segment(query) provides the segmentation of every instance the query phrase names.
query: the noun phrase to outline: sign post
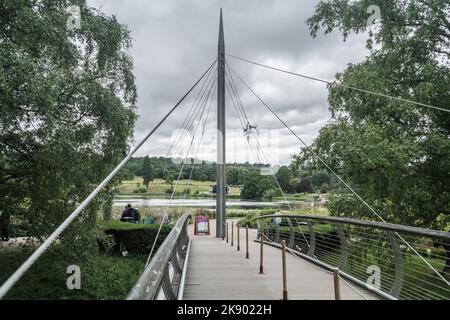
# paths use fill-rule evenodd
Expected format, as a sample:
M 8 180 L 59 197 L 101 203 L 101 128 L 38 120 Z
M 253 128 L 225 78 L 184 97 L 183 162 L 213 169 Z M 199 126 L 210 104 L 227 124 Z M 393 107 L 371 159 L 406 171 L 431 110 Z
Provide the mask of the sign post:
M 209 217 L 207 216 L 196 216 L 195 218 L 194 235 L 198 235 L 201 234 L 206 235 L 210 235 L 210 228 Z

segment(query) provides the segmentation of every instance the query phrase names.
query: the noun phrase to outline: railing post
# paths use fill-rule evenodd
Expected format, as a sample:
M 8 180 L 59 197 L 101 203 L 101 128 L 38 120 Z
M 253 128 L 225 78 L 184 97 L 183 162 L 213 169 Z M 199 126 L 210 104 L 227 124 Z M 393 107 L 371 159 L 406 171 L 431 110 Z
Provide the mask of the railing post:
M 276 227 L 275 242 L 279 243 L 280 241 L 280 226 L 275 219 L 276 222 L 275 223 Z
M 229 237 L 228 232 L 229 228 L 228 225 L 228 221 L 226 224 L 226 243 L 230 242 L 229 241 Z
M 232 221 L 231 230 L 231 246 L 234 246 L 234 221 Z
M 333 272 L 334 288 L 335 300 L 341 300 L 340 286 L 339 275 L 339 270 L 338 268 L 334 268 Z
M 238 223 L 237 226 L 237 251 L 240 251 L 240 229 Z
M 314 255 L 316 243 L 316 239 L 315 232 L 313 227 L 313 223 L 310 221 L 308 221 L 309 232 L 310 240 L 309 245 L 308 256 L 314 258 Z
M 248 226 L 246 226 L 246 259 L 249 259 L 249 239 Z
M 291 220 L 288 216 L 286 219 L 289 226 L 289 231 L 290 233 L 288 247 L 292 249 L 294 249 L 295 243 L 295 235 L 293 225 Z
M 260 234 L 260 263 L 259 274 L 263 274 L 263 241 L 264 234 L 262 225 L 261 223 Z
M 169 267 L 167 264 L 164 270 L 161 285 L 161 287 L 164 293 L 167 300 L 176 300 L 176 297 L 174 293 L 170 279 L 169 272 Z
M 387 234 L 390 240 L 391 246 L 393 253 L 394 258 L 395 270 L 394 282 L 391 289 L 390 294 L 395 297 L 398 298 L 400 294 L 403 283 L 403 256 L 398 242 L 395 234 L 391 231 L 386 231 Z
M 283 284 L 283 300 L 288 300 L 287 281 L 287 277 L 286 258 L 286 244 L 285 240 L 283 240 L 281 241 L 282 249 L 282 266 Z
M 340 255 L 339 268 L 340 270 L 344 270 L 348 255 L 348 248 L 347 244 L 346 237 L 343 227 L 341 224 L 336 224 L 336 227 L 337 231 L 340 241 Z

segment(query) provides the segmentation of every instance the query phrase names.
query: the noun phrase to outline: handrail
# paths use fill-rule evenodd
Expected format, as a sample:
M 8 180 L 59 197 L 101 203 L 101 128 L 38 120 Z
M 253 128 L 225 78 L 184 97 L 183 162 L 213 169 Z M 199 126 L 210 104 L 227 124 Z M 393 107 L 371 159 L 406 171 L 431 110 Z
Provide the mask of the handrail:
M 355 225 L 359 226 L 379 229 L 399 232 L 413 235 L 429 237 L 435 238 L 443 240 L 450 240 L 450 232 L 428 229 L 424 228 L 407 226 L 403 225 L 394 224 L 351 218 L 330 216 L 310 215 L 281 214 L 277 215 L 264 215 L 255 218 L 258 219 L 278 217 L 286 217 L 307 219 L 328 222 L 341 223 Z
M 339 269 L 342 276 L 356 284 L 364 287 L 376 294 L 386 299 L 450 299 L 450 286 L 435 274 L 436 270 L 441 273 L 443 277 L 450 277 L 450 233 L 436 230 L 399 225 L 341 217 L 310 215 L 280 214 L 256 216 L 259 232 L 265 243 L 278 247 L 283 239 L 287 242 L 289 251 L 306 260 L 328 270 Z M 411 247 L 404 245 L 400 239 L 400 233 L 402 238 L 407 240 Z M 428 267 L 431 262 L 435 269 Z M 416 254 L 420 252 L 421 258 Z
M 187 231 L 188 222 L 192 219 L 192 214 L 185 213 L 177 222 L 169 234 L 159 248 L 129 293 L 126 300 L 157 300 L 161 299 L 176 300 L 180 284 L 182 271 L 189 241 L 189 237 Z

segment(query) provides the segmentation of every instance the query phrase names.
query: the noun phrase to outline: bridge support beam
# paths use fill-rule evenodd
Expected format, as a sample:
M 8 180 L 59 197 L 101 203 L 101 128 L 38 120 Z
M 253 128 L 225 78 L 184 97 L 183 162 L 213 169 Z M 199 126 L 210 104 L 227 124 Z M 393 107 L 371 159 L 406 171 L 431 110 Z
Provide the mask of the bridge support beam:
M 225 150 L 226 146 L 225 141 L 225 129 L 226 131 L 225 122 L 225 48 L 223 24 L 222 11 L 221 9 L 220 14 L 219 39 L 218 46 L 218 90 L 217 113 L 217 176 L 216 199 L 216 238 L 221 238 L 225 235 L 226 213 L 226 200 L 225 169 L 226 159 Z

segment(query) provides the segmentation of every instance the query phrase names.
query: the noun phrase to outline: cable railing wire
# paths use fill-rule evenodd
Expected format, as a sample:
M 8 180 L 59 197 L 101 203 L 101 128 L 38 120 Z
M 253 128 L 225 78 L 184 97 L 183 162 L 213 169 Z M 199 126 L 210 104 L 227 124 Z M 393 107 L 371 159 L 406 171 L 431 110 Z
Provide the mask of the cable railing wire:
M 199 111 L 194 119 L 200 114 L 199 121 L 196 127 L 190 143 L 184 159 L 174 186 L 172 192 L 168 205 L 170 206 L 171 202 L 172 201 L 185 166 L 188 157 L 196 136 L 198 130 L 201 124 L 201 120 L 205 111 L 207 103 L 209 99 L 211 91 L 214 86 L 214 82 L 209 89 L 209 91 L 205 99 L 202 107 Z M 167 210 L 167 206 L 159 226 L 158 231 L 154 240 L 149 254 L 146 262 L 145 267 L 147 267 L 150 262 L 157 241 L 163 225 L 165 221 L 168 216 Z M 201 114 L 200 112 L 201 109 Z
M 278 114 L 265 102 L 262 99 L 230 66 L 230 69 L 236 76 L 247 88 L 285 127 L 304 145 L 306 149 L 328 169 L 332 174 L 338 178 L 341 183 L 355 195 L 368 209 L 383 222 L 386 223 L 383 217 L 364 200 L 355 190 L 322 159 L 304 140 L 298 136 L 286 122 L 280 118 Z M 399 237 L 399 239 L 407 245 L 411 250 L 415 252 L 417 256 L 425 262 L 428 266 L 434 272 L 450 287 L 450 282 L 446 279 L 419 253 L 397 232 L 394 234 Z

